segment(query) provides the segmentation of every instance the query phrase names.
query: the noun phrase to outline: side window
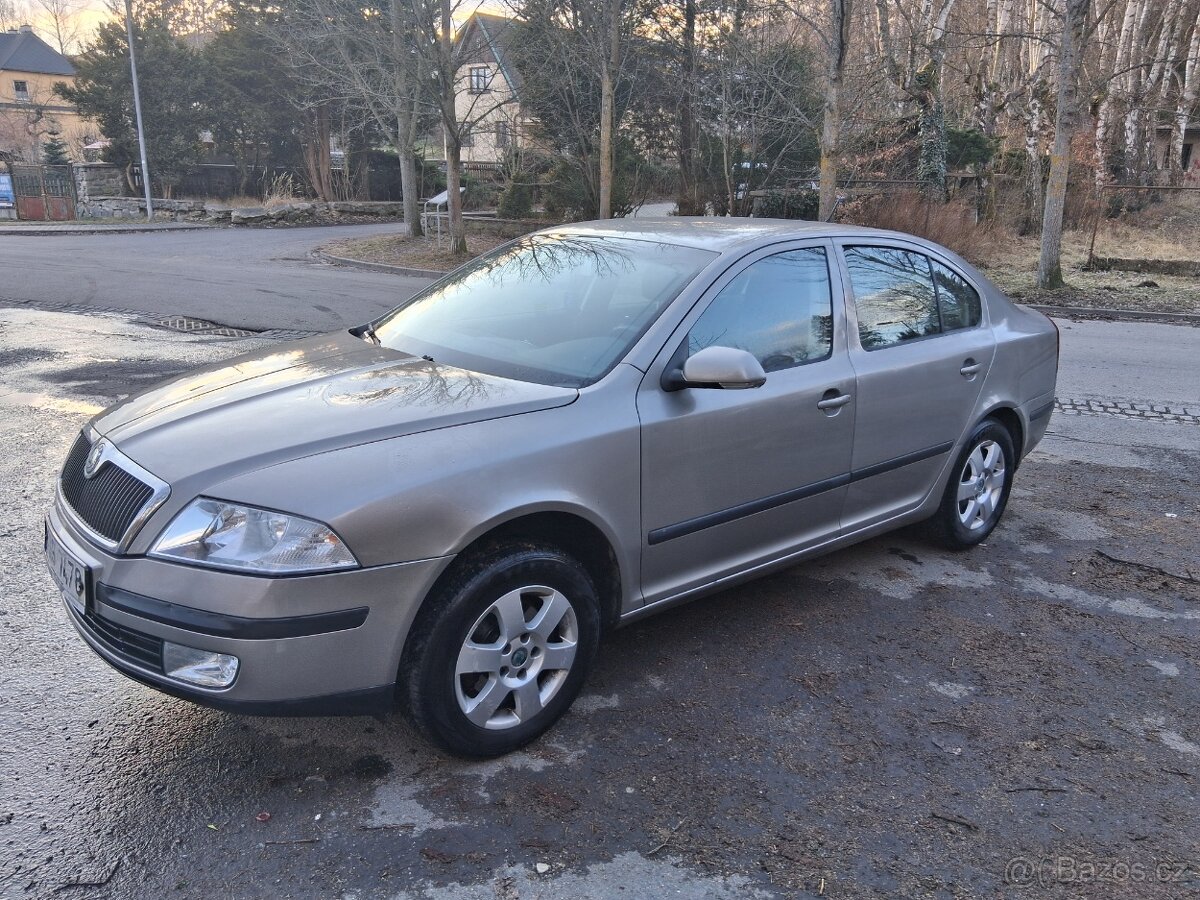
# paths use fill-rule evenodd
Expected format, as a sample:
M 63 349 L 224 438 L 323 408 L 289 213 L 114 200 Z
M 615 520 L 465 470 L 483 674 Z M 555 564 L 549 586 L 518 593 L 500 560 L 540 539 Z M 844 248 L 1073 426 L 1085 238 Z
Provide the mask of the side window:
M 778 371 L 829 357 L 832 346 L 832 295 L 826 254 L 823 248 L 808 248 L 771 255 L 750 265 L 723 288 L 692 327 L 688 337 L 688 355 L 714 345 L 740 348 L 753 354 L 767 372 Z
M 981 320 L 981 299 L 976 290 L 959 275 L 944 265 L 931 260 L 934 281 L 936 286 L 943 330 L 947 331 L 977 326 Z
M 930 274 L 929 261 L 923 255 L 894 248 L 878 247 L 848 247 L 844 253 L 855 297 L 861 345 L 868 350 L 879 349 L 937 333 L 941 330 L 936 293 Z

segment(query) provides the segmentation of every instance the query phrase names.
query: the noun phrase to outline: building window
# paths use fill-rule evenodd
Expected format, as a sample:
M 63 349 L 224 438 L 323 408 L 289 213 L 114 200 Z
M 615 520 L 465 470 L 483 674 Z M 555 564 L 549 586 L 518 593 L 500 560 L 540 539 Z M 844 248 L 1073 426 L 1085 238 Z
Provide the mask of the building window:
M 487 66 L 472 66 L 469 71 L 469 92 L 475 94 L 483 93 L 489 90 L 489 70 Z
M 19 102 L 30 102 L 30 98 L 27 81 L 22 80 L 14 80 L 13 84 L 14 88 L 15 99 Z
M 503 149 L 509 147 L 510 143 L 510 132 L 508 122 L 501 121 L 496 124 L 496 148 Z
M 474 136 L 471 128 L 468 123 L 463 123 L 460 127 L 460 148 L 472 147 L 474 142 Z
M 1193 144 L 1189 143 L 1185 143 L 1182 148 L 1181 161 L 1181 169 L 1185 172 L 1189 170 L 1191 164 Z

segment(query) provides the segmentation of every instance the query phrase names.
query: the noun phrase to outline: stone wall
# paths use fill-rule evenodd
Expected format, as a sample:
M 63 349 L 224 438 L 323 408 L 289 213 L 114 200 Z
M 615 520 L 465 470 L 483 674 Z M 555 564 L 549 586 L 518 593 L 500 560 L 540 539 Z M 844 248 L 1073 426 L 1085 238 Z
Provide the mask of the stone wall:
M 299 201 L 267 207 L 232 207 L 219 201 L 154 199 L 155 221 L 200 222 L 215 224 L 252 225 L 279 223 L 301 224 L 334 222 L 348 218 L 400 218 L 403 214 L 403 204 L 398 202 L 375 202 L 341 201 L 327 203 Z M 80 193 L 77 209 L 78 219 L 145 219 L 145 203 L 143 198 L 94 195 L 87 199 Z
M 123 171 L 112 163 L 77 163 L 73 167 L 77 199 L 81 203 L 88 202 L 94 197 L 118 197 L 125 193 L 127 187 Z
M 77 218 L 83 220 L 110 219 L 146 219 L 145 201 L 141 198 L 110 196 L 94 196 L 86 201 L 80 196 L 77 206 Z M 159 199 L 154 199 L 155 221 L 203 221 L 206 217 L 204 200 L 186 200 L 182 201 Z

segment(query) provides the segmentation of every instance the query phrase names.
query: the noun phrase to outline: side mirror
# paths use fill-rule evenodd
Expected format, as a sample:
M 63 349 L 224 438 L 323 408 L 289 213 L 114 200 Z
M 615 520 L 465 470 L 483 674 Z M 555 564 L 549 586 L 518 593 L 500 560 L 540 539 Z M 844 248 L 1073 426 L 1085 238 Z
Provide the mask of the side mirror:
M 753 355 L 743 350 L 720 346 L 710 346 L 699 351 L 685 360 L 681 368 L 669 373 L 664 385 L 669 390 L 677 390 L 685 388 L 706 388 L 739 389 L 757 388 L 764 384 L 767 376 L 761 365 Z

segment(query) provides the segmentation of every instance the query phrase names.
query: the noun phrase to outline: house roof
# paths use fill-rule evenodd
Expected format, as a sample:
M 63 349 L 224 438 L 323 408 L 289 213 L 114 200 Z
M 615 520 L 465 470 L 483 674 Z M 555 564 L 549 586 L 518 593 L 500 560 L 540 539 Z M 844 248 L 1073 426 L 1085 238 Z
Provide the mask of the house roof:
M 473 13 L 460 33 L 459 41 L 469 41 L 476 30 L 490 49 L 511 90 L 519 96 L 523 78 L 513 61 L 513 55 L 511 50 L 519 36 L 521 25 L 517 21 L 496 15 L 477 11 Z
M 4 70 L 42 74 L 73 76 L 77 71 L 67 58 L 47 44 L 31 31 L 17 31 L 15 32 L 0 32 L 0 70 Z

